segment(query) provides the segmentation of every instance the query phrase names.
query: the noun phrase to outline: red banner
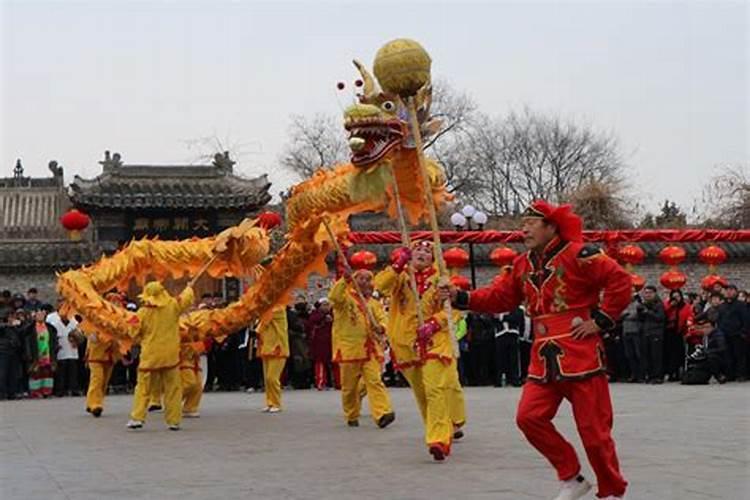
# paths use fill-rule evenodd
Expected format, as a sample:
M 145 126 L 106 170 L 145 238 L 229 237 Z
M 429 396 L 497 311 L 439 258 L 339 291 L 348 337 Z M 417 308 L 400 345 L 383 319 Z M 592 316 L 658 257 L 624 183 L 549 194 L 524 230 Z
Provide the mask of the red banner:
M 622 242 L 683 242 L 750 242 L 750 230 L 657 229 L 659 230 L 628 230 L 584 231 L 584 240 L 591 242 L 600 242 L 612 245 Z M 482 244 L 523 242 L 521 231 L 506 231 L 486 230 L 484 231 L 441 231 L 440 236 L 443 243 L 470 243 Z M 354 244 L 399 244 L 401 240 L 400 233 L 395 231 L 375 231 L 371 232 L 351 232 L 348 239 Z M 432 239 L 432 233 L 428 231 L 411 232 L 411 240 Z

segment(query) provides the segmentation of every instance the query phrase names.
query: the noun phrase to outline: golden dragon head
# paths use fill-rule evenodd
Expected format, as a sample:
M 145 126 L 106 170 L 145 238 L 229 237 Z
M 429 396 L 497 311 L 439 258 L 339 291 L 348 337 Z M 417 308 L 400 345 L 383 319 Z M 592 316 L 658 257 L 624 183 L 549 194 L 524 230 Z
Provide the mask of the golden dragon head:
M 415 147 L 408 123 L 408 111 L 406 105 L 398 95 L 387 93 L 380 88 L 377 82 L 363 64 L 354 59 L 354 64 L 361 76 L 361 84 L 362 92 L 357 96 L 359 102 L 349 107 L 344 114 L 344 125 L 349 134 L 349 142 L 352 164 L 359 168 L 370 169 L 376 166 L 391 153 L 402 148 L 411 149 Z M 432 87 L 428 81 L 417 93 L 415 97 L 418 119 L 423 137 L 427 137 L 437 132 L 440 128 L 442 122 L 429 116 L 432 97 Z

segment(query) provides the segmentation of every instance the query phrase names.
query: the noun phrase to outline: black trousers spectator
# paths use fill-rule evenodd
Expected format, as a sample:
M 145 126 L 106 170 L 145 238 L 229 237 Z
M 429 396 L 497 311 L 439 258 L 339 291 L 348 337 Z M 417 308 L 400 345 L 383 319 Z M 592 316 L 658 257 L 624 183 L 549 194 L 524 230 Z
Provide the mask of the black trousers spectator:
M 664 337 L 660 335 L 645 335 L 643 341 L 643 354 L 642 358 L 644 362 L 644 373 L 649 381 L 663 381 L 663 359 Z
M 506 333 L 495 338 L 495 356 L 497 367 L 495 382 L 496 387 L 502 386 L 503 376 L 505 377 L 505 383 L 510 384 L 515 386 L 520 385 L 519 348 L 518 335 L 511 333 Z
M 216 354 L 216 372 L 220 389 L 227 391 L 233 391 L 239 389 L 241 372 L 240 361 L 240 352 L 236 347 L 229 346 L 219 350 Z
M 644 340 L 640 334 L 623 334 L 622 341 L 626 359 L 630 372 L 631 380 L 640 381 L 644 380 L 644 365 L 642 357 L 642 344 Z
M 494 361 L 494 354 L 495 350 L 492 342 L 470 342 L 472 370 L 474 377 L 474 384 L 480 386 L 493 384 L 492 378 Z
M 88 391 L 88 386 L 90 373 L 86 366 L 85 362 L 79 361 L 77 364 L 78 370 L 78 374 L 79 388 L 84 394 Z M 86 346 L 87 342 L 85 341 L 80 345 L 78 346 L 79 360 L 84 360 L 86 356 Z
M 519 341 L 519 351 L 520 371 L 521 381 L 525 381 L 527 377 L 528 373 L 528 369 L 530 362 L 532 342 Z
M 20 361 L 15 352 L 0 352 L 0 400 L 9 399 L 15 399 L 18 388 L 18 376 Z
M 743 335 L 727 335 L 726 338 L 728 346 L 728 351 L 730 364 L 728 368 L 729 376 L 730 380 L 745 380 L 747 377 L 747 343 Z
M 664 345 L 663 349 L 664 369 L 670 380 L 679 380 L 680 371 L 684 364 L 685 358 L 685 349 L 683 339 L 681 335 L 667 331 L 664 336 Z
M 58 360 L 57 365 L 57 371 L 55 372 L 54 393 L 59 397 L 67 395 L 80 395 L 79 376 L 79 360 L 73 359 L 68 359 L 64 360 Z
M 214 383 L 217 376 L 217 356 L 218 346 L 214 343 L 211 348 L 206 354 L 207 358 L 207 371 L 206 380 L 204 388 L 204 392 L 211 392 L 214 388 Z

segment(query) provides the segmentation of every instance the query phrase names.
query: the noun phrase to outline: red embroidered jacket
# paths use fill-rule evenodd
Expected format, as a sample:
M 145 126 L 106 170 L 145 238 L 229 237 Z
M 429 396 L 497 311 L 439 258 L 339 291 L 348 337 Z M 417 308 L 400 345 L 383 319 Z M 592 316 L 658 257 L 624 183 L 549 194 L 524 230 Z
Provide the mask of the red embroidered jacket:
M 582 321 L 593 318 L 603 331 L 611 329 L 632 298 L 632 283 L 630 275 L 614 260 L 595 247 L 573 242 L 566 242 L 556 238 L 545 249 L 541 256 L 528 251 L 516 258 L 512 267 L 496 278 L 490 286 L 470 292 L 459 292 L 455 306 L 481 312 L 496 313 L 511 311 L 523 303 L 532 321 L 534 337 L 528 374 L 529 379 L 541 382 L 585 378 L 605 371 L 604 350 L 600 335 L 592 335 L 580 340 L 573 339 L 570 335 L 572 328 Z

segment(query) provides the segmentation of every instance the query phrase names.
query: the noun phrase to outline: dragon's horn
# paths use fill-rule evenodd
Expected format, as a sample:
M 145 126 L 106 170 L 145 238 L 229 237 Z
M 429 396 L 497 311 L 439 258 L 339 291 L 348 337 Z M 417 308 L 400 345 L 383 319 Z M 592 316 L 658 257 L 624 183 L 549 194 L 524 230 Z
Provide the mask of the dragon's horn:
M 368 71 L 362 63 L 355 59 L 353 63 L 360 73 L 364 84 L 363 87 L 363 92 L 365 97 L 370 97 L 374 95 L 376 91 L 376 87 L 374 78 Z

